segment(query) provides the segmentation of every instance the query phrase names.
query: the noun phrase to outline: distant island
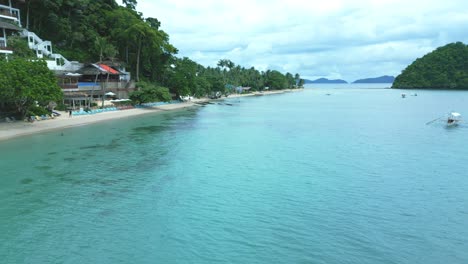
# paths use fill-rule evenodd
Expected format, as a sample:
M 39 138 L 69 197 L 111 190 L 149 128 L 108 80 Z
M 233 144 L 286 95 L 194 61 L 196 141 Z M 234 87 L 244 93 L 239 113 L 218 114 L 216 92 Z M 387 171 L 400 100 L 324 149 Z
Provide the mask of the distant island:
M 456 42 L 438 48 L 422 57 L 417 59 L 399 74 L 393 83 L 392 88 L 419 88 L 442 89 L 468 89 L 468 46 L 461 42 Z
M 344 80 L 338 79 L 330 80 L 326 78 L 318 78 L 320 79 L 312 80 L 305 80 L 305 83 L 314 83 L 319 84 L 317 83 L 323 84 L 327 83 L 331 84 L 348 83 Z
M 386 75 L 378 77 L 374 78 L 371 78 L 359 79 L 353 82 L 354 83 L 393 83 L 395 79 L 395 77 Z

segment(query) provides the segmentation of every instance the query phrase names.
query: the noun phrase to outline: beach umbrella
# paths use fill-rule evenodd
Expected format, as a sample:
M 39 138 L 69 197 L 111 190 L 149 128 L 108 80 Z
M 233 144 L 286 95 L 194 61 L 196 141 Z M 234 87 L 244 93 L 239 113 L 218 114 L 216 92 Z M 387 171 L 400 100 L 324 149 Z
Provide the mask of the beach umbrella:
M 104 94 L 107 96 L 112 96 L 116 95 L 116 94 L 112 92 L 108 92 Z

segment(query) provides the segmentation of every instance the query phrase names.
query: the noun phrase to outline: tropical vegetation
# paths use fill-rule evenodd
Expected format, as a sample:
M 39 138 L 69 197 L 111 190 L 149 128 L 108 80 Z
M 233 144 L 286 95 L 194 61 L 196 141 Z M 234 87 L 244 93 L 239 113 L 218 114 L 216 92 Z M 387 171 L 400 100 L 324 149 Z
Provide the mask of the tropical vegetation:
M 169 89 L 165 87 L 155 86 L 154 84 L 145 82 L 139 82 L 138 84 L 139 88 L 138 90 L 130 94 L 130 99 L 137 104 L 160 101 L 167 102 L 171 100 L 171 96 L 169 92 Z
M 397 76 L 392 86 L 394 88 L 421 88 L 444 89 L 468 89 L 468 46 L 460 42 L 456 42 L 438 48 L 422 57 L 417 59 L 405 69 L 402 72 L 399 76 Z
M 282 73 L 275 70 L 259 71 L 253 67 L 245 68 L 227 59 L 221 59 L 215 67 L 206 67 L 188 58 L 177 57 L 178 50 L 170 43 L 168 34 L 161 29 L 161 23 L 157 18 L 143 17 L 142 13 L 136 11 L 137 0 L 123 0 L 123 7 L 114 0 L 12 0 L 21 12 L 22 26 L 35 33 L 43 39 L 51 40 L 55 54 L 59 53 L 68 59 L 88 63 L 106 60 L 117 61 L 129 70 L 140 89 L 130 96 L 138 102 L 156 99 L 167 100 L 169 95 L 176 97 L 183 95 L 204 96 L 219 92 L 223 94 L 233 92 L 236 86 L 250 86 L 252 91 L 260 91 L 266 88 L 273 89 L 296 88 L 305 84 L 298 74 Z M 1 78 L 6 78 L 6 71 L 16 69 L 16 63 L 28 63 L 23 59 L 34 58 L 34 53 L 28 49 L 26 40 L 18 37 L 9 38 L 9 46 L 14 49 L 14 55 L 2 65 L 13 65 L 0 70 Z M 6 98 L 8 93 L 1 92 L 0 107 L 8 105 L 15 99 Z M 59 97 L 54 93 L 57 88 L 55 84 L 43 91 L 54 90 L 50 98 L 58 101 Z M 2 89 L 16 89 L 20 86 L 8 87 L 8 83 L 2 83 Z M 16 79 L 24 83 L 22 89 L 37 87 L 27 85 L 23 79 Z M 42 102 L 45 98 L 32 98 L 27 100 Z M 0 4 L 8 4 L 9 0 L 0 0 Z M 38 93 L 30 92 L 28 98 Z M 38 61 L 37 67 L 44 64 Z M 20 108 L 23 115 L 26 109 Z M 47 79 L 52 75 L 47 73 Z M 21 62 L 14 62 L 17 58 Z
M 50 102 L 61 102 L 63 95 L 61 89 L 57 84 L 54 74 L 49 70 L 45 61 L 39 60 L 38 61 L 20 59 L 10 60 L 12 61 L 0 60 L 0 107 L 3 109 L 12 109 L 15 115 L 21 118 L 25 117 L 31 109 L 37 106 L 48 107 Z

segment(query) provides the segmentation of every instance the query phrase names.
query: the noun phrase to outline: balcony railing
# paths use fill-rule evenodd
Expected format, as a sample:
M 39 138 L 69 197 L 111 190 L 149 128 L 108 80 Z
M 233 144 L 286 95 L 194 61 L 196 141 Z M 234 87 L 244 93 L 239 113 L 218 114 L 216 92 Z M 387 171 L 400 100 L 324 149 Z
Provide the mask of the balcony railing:
M 78 85 L 77 83 L 75 84 L 59 84 L 59 86 L 63 89 L 78 89 Z
M 7 47 L 5 42 L 2 40 L 0 40 L 0 50 L 8 50 L 12 51 L 13 49 L 9 47 Z
M 15 9 L 0 5 L 0 16 L 9 17 L 19 20 L 20 19 L 19 14 L 19 10 L 17 9 Z

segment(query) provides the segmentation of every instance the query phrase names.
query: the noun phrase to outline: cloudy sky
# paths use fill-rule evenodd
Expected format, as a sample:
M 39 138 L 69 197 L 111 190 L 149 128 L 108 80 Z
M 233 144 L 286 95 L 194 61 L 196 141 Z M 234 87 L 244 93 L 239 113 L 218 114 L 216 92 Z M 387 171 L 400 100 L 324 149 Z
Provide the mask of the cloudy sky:
M 143 13 L 144 17 L 155 17 L 161 21 L 163 30 L 170 35 L 171 43 L 179 49 L 179 56 L 186 56 L 205 66 L 215 66 L 220 59 L 228 59 L 239 65 L 246 67 L 253 66 L 259 70 L 274 69 L 284 72 L 299 73 L 303 78 L 312 79 L 322 77 L 352 81 L 360 78 L 373 77 L 384 75 L 397 75 L 411 62 L 438 47 L 451 42 L 460 41 L 468 43 L 468 1 L 464 0 L 335 0 L 196 0 L 138 0 L 137 10 Z

